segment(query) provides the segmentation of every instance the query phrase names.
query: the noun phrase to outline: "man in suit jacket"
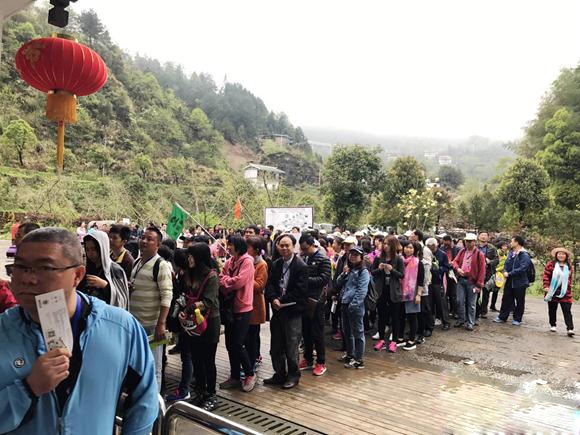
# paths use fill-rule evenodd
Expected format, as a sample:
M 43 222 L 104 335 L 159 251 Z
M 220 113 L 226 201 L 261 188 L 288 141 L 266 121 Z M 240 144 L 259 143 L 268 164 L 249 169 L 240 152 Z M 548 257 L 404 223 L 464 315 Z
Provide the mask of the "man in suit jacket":
M 296 240 L 291 234 L 283 234 L 275 243 L 281 257 L 274 262 L 272 272 L 266 290 L 266 299 L 272 305 L 273 313 L 270 321 L 271 337 L 271 358 L 275 373 L 271 378 L 263 380 L 265 385 L 281 385 L 286 389 L 292 388 L 298 384 L 300 375 L 299 366 L 299 346 L 302 330 L 302 315 L 307 303 L 308 279 L 308 267 L 295 253 Z

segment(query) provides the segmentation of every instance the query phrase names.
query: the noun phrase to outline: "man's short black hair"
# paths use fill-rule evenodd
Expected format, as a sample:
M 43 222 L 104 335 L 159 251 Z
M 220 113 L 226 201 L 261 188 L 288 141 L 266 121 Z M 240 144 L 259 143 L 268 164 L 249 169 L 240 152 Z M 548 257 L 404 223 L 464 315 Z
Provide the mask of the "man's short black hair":
M 453 241 L 452 237 L 449 235 L 445 235 L 443 238 L 444 241 Z
M 424 236 L 422 231 L 418 229 L 415 229 L 413 232 L 416 236 L 418 240 L 419 241 L 423 241 Z
M 247 231 L 249 229 L 253 230 L 255 235 L 259 235 L 260 234 L 260 230 L 258 226 L 251 224 L 253 225 L 248 225 L 246 228 Z
M 304 243 L 305 243 L 309 246 L 311 246 L 315 244 L 315 240 L 312 234 L 310 234 L 306 233 L 301 236 L 299 240 L 299 244 L 301 245 Z
M 211 240 L 209 236 L 205 234 L 199 234 L 201 235 L 194 236 L 192 239 L 193 242 L 200 243 L 205 243 L 209 245 Z
M 521 246 L 524 247 L 525 245 L 525 239 L 520 235 L 516 235 L 512 238 Z
M 300 233 L 301 229 L 297 226 L 293 226 L 292 229 L 293 231 L 295 229 L 299 231 Z
M 279 242 L 284 238 L 289 238 L 291 241 L 293 246 L 297 245 L 296 244 L 296 239 L 293 235 L 288 233 L 283 233 L 285 234 L 281 234 L 276 240 L 275 243 L 277 246 Z
M 129 227 L 121 224 L 115 224 L 111 226 L 109 230 L 109 234 L 116 234 L 124 241 L 129 241 L 131 237 L 131 231 Z
M 157 227 L 153 226 L 148 226 L 145 230 L 145 232 L 149 231 L 153 232 L 157 234 L 159 244 L 161 244 L 163 240 L 163 236 L 161 232 Z
M 173 240 L 169 238 L 167 238 L 163 240 L 161 244 L 167 246 L 171 251 L 175 251 L 176 247 L 176 242 Z
M 173 261 L 174 251 L 170 249 L 170 247 L 165 244 L 163 244 L 159 247 L 158 252 L 159 256 L 163 258 L 165 260 L 171 262 Z
M 227 237 L 227 244 L 232 245 L 235 251 L 239 256 L 244 255 L 247 251 L 247 245 L 245 240 L 241 235 L 237 234 L 234 234 Z
M 26 222 L 21 224 L 20 223 L 19 229 L 21 233 L 21 234 L 25 235 L 35 230 L 40 228 L 40 226 L 36 223 L 30 222 Z

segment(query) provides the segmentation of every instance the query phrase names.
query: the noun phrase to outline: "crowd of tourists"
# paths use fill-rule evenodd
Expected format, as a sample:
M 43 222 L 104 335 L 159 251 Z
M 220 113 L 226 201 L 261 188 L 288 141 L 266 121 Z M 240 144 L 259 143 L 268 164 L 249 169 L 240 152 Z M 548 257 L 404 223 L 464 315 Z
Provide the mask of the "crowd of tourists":
M 22 328 L 24 336 L 39 337 L 33 294 L 64 288 L 77 326 L 80 309 L 81 327 L 102 330 L 127 346 L 128 357 L 110 370 L 118 391 L 129 385 L 136 426 L 144 428 L 152 423 L 153 405 L 141 403 L 163 389 L 167 331 L 173 332 L 178 342 L 168 353 L 181 355 L 182 371 L 178 387 L 164 396 L 168 402 L 186 400 L 209 411 L 215 409 L 217 388 L 216 353 L 223 332 L 230 365 L 227 378 L 219 381 L 219 389 L 238 388 L 248 393 L 254 389 L 263 360 L 261 326 L 269 321 L 273 376 L 262 380 L 264 384 L 289 389 L 298 385 L 302 372 L 322 377 L 327 371 L 327 343 L 332 342 L 345 369 L 363 370 L 367 340 L 376 352 L 415 351 L 436 332 L 462 327 L 468 333 L 478 326 L 478 320 L 496 312 L 495 322 L 519 326 L 524 322 L 526 290 L 535 279 L 535 268 L 521 236 L 490 241 L 488 232 L 468 233 L 457 239 L 445 234 L 428 236 L 418 229 L 401 234 L 361 231 L 352 234 L 337 227 L 332 233 L 296 227 L 287 232 L 254 225 L 239 230 L 216 227 L 206 230 L 200 226 L 184 231 L 177 242 L 167 237 L 164 226 L 130 227 L 119 223 L 103 228 L 80 225 L 75 236 L 65 230 L 21 222 L 14 234 L 14 263 L 6 267 L 13 281 L 0 281 L 0 320 L 0 346 L 14 346 L 14 331 L 7 335 L 6 328 Z M 86 354 L 90 349 L 76 329 L 73 354 L 62 349 L 45 353 L 33 348 L 22 364 L 29 369 L 27 378 L 4 366 L 19 367 L 18 349 L 0 355 L 0 399 L 20 400 L 10 408 L 0 404 L 0 432 L 36 420 L 30 409 L 43 401 L 46 414 L 55 407 L 45 396 L 54 389 L 60 408 L 75 395 L 74 383 L 88 383 L 79 367 L 89 364 Z M 572 313 L 572 255 L 566 248 L 555 248 L 545 269 L 542 281 L 548 308 L 550 329 L 556 333 L 557 306 L 561 306 L 568 336 L 574 336 Z M 92 351 L 110 359 L 111 344 Z M 94 312 L 107 320 L 105 324 L 92 317 Z M 43 375 L 51 381 L 38 381 Z M 498 305 L 499 291 L 504 293 Z

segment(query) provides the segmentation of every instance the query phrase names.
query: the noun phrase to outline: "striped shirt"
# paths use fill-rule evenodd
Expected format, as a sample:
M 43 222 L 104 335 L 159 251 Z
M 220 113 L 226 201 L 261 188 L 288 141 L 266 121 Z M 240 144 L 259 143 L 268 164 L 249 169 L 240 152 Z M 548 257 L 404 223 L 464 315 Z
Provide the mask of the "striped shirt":
M 131 281 L 133 284 L 133 290 L 130 297 L 130 311 L 145 328 L 157 325 L 157 323 L 161 307 L 170 307 L 172 298 L 173 284 L 171 266 L 168 262 L 162 260 L 159 265 L 159 270 L 157 282 L 154 281 L 153 270 L 156 260 L 161 257 L 157 254 L 143 264 L 141 259 L 136 260 L 131 274 Z

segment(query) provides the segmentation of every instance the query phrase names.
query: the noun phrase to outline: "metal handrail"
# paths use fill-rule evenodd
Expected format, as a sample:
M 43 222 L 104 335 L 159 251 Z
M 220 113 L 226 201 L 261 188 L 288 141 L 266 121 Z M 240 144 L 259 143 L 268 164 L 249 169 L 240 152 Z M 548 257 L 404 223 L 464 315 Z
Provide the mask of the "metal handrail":
M 192 421 L 217 432 L 232 434 L 255 435 L 261 434 L 247 427 L 227 419 L 200 408 L 194 406 L 184 401 L 179 401 L 168 407 L 163 419 L 162 435 L 172 435 L 176 434 L 176 420 L 180 417 Z
M 161 435 L 163 423 L 166 412 L 166 405 L 164 400 L 162 396 L 158 394 L 158 402 L 159 406 L 158 415 L 154 423 L 151 434 L 154 435 Z M 115 417 L 115 425 L 119 427 L 123 427 L 123 418 L 117 415 Z

